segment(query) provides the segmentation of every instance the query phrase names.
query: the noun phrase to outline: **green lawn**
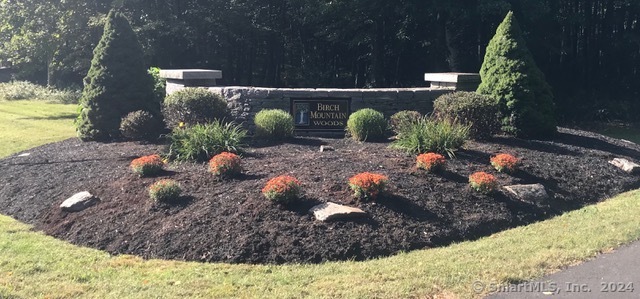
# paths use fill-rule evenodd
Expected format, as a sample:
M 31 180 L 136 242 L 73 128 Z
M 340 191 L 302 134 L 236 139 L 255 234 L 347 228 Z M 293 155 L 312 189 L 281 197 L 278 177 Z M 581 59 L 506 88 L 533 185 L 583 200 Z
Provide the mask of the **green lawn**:
M 611 137 L 628 140 L 638 144 L 640 144 L 640 126 L 637 124 L 632 125 L 610 124 L 603 124 L 598 131 L 598 133 L 606 135 Z
M 28 101 L 0 101 L 0 139 L 2 146 L 0 146 L 0 157 L 1 157 L 39 145 L 61 140 L 75 136 L 73 122 L 76 116 L 76 111 L 77 105 L 50 104 L 44 102 Z
M 144 260 L 130 256 L 112 256 L 96 250 L 77 247 L 33 231 L 30 227 L 5 216 L 0 216 L 0 298 L 264 298 L 297 298 L 301 297 L 324 298 L 417 298 L 436 296 L 443 298 L 466 298 L 479 297 L 487 291 L 476 293 L 472 287 L 477 280 L 482 285 L 523 281 L 549 273 L 640 238 L 640 195 L 640 191 L 632 191 L 597 205 L 578 210 L 550 220 L 506 231 L 476 241 L 459 243 L 443 248 L 416 251 L 386 258 L 364 262 L 334 262 L 317 265 L 232 265 L 153 260 Z M 29 134 L 32 143 L 23 146 L 33 146 L 51 141 L 50 135 L 41 123 L 71 113 L 73 107 L 35 103 L 31 104 L 0 103 L 0 126 L 7 126 L 23 115 L 32 115 L 23 111 L 33 106 L 42 111 L 38 119 L 22 119 L 29 129 L 20 134 Z M 71 119 L 65 119 L 57 128 L 66 133 L 60 135 L 59 139 L 74 135 L 72 128 L 63 129 Z M 24 147 L 14 147 L 8 151 L 16 151 Z M 0 135 L 0 140 L 6 139 L 6 135 Z

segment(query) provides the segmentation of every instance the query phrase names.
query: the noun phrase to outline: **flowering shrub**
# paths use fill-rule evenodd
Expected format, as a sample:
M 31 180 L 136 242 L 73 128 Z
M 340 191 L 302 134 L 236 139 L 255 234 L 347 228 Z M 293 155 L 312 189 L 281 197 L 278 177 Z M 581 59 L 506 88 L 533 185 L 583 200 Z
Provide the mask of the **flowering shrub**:
M 379 174 L 364 172 L 354 176 L 349 179 L 349 184 L 350 188 L 354 191 L 354 196 L 359 199 L 364 200 L 374 200 L 384 191 L 386 184 L 388 180 L 388 177 Z
M 173 200 L 177 199 L 180 195 L 182 191 L 180 185 L 175 180 L 164 179 L 157 182 L 150 186 L 149 190 L 149 194 L 152 199 L 156 201 L 164 202 Z
M 499 172 L 504 172 L 509 173 L 515 171 L 517 166 L 518 160 L 517 158 L 511 155 L 507 154 L 498 154 L 490 159 L 490 162 L 493 167 Z
M 440 170 L 444 167 L 446 161 L 445 160 L 444 156 L 436 153 L 425 153 L 417 156 L 417 166 L 419 169 L 423 169 L 429 172 L 434 172 Z
M 215 175 L 220 176 L 230 177 L 237 174 L 241 173 L 241 158 L 237 155 L 233 153 L 227 152 L 223 152 L 211 158 L 209 162 L 209 171 Z
M 160 156 L 156 154 L 153 155 L 145 156 L 133 160 L 130 165 L 132 171 L 142 177 L 156 174 L 160 172 L 164 166 L 164 162 Z
M 496 178 L 492 175 L 485 172 L 476 172 L 469 176 L 469 182 L 471 187 L 475 190 L 479 192 L 487 194 L 492 192 L 496 190 L 498 186 Z
M 262 190 L 263 195 L 268 199 L 272 201 L 277 202 L 283 203 L 290 202 L 296 200 L 299 196 L 301 192 L 301 188 L 300 183 L 296 178 L 290 176 L 282 175 L 269 180 L 265 186 Z

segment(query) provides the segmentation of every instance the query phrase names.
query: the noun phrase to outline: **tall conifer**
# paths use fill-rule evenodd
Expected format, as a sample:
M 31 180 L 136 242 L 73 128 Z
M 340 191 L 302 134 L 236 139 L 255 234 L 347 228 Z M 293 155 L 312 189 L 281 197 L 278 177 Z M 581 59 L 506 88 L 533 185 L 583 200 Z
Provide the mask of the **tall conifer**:
M 144 110 L 149 112 L 155 116 L 160 116 L 160 103 L 154 99 L 153 82 L 143 62 L 143 51 L 128 21 L 122 13 L 112 9 L 108 14 L 102 38 L 95 49 L 89 72 L 84 81 L 85 85 L 80 103 L 81 112 L 76 122 L 78 136 L 84 140 L 109 140 L 120 136 L 119 128 L 122 117 L 133 111 Z
M 487 46 L 485 57 L 480 72 L 482 82 L 477 90 L 478 93 L 488 95 L 495 99 L 498 103 L 501 114 L 502 129 L 507 133 L 520 137 L 543 138 L 551 138 L 556 131 L 555 110 L 551 88 L 545 80 L 544 75 L 536 65 L 526 45 L 520 28 L 512 12 L 509 12 L 497 29 L 496 33 Z

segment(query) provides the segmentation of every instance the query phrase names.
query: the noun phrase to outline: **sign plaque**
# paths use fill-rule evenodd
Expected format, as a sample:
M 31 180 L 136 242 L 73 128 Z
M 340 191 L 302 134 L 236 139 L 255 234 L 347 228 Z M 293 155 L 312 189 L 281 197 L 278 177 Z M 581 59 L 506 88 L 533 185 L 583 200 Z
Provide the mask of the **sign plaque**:
M 291 98 L 291 113 L 294 119 L 295 131 L 325 132 L 339 132 L 344 131 L 350 114 L 350 98 Z

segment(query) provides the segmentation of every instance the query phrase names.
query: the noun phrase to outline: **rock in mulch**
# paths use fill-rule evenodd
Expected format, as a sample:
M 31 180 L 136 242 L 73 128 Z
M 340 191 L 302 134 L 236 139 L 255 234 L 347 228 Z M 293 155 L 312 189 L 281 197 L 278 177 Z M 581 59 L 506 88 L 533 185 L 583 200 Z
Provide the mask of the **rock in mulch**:
M 337 204 L 329 202 L 315 206 L 308 211 L 313 214 L 317 220 L 323 221 L 344 220 L 354 218 L 367 216 L 367 213 L 360 209 L 352 207 Z
M 64 201 L 60 206 L 63 211 L 72 212 L 76 212 L 81 211 L 92 206 L 100 200 L 94 196 L 90 193 L 86 191 L 77 193 Z
M 633 174 L 638 173 L 640 170 L 640 165 L 626 159 L 620 158 L 614 158 L 613 160 L 609 161 L 609 163 L 619 168 L 628 173 Z
M 518 199 L 523 201 L 539 203 L 543 202 L 549 199 L 549 196 L 542 184 L 528 184 L 524 185 L 514 185 L 506 186 L 503 188 Z
M 335 151 L 335 148 L 330 146 L 322 145 L 321 144 L 319 152 L 320 150 L 320 152 Z

